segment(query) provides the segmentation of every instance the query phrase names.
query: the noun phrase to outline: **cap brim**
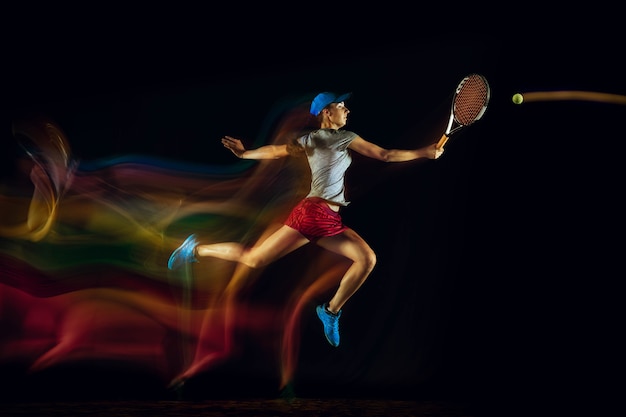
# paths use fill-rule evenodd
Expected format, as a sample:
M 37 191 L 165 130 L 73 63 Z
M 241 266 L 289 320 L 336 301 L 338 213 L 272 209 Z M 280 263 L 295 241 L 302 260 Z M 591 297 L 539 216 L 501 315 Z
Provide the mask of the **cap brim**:
M 350 98 L 352 94 L 351 92 L 343 94 L 339 96 L 333 101 L 335 102 L 342 102 Z

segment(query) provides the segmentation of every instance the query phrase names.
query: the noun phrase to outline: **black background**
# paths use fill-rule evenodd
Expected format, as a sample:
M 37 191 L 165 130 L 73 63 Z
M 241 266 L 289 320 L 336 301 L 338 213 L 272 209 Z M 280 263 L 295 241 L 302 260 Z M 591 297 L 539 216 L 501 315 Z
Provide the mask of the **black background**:
M 619 162 L 625 106 L 587 102 L 541 102 L 513 105 L 510 97 L 517 91 L 583 90 L 625 94 L 622 36 L 603 15 L 553 15 L 536 21 L 522 16 L 501 17 L 493 26 L 416 32 L 439 17 L 410 18 L 400 10 L 361 18 L 353 9 L 338 18 L 312 17 L 300 12 L 278 19 L 257 18 L 250 8 L 246 14 L 218 13 L 81 9 L 65 14 L 31 10 L 14 12 L 5 37 L 3 143 L 11 150 L 11 120 L 33 112 L 47 114 L 64 129 L 77 156 L 85 161 L 117 155 L 142 154 L 201 164 L 230 164 L 233 157 L 218 143 L 222 134 L 257 140 L 272 105 L 287 97 L 321 91 L 352 91 L 350 129 L 385 147 L 406 147 L 415 142 L 411 132 L 438 139 L 447 121 L 450 93 L 466 73 L 481 72 L 490 82 L 493 97 L 484 119 L 452 140 L 440 161 L 401 168 L 377 165 L 357 159 L 351 171 L 353 202 L 344 217 L 376 250 L 380 261 L 375 273 L 346 309 L 342 338 L 372 345 L 384 332 L 401 350 L 379 348 L 373 356 L 303 349 L 300 394 L 462 399 L 484 404 L 495 401 L 520 410 L 530 403 L 611 403 L 617 392 L 610 375 L 617 377 L 622 310 L 620 292 L 620 233 L 623 168 Z M 195 381 L 188 394 L 202 397 L 212 387 L 217 395 L 231 396 L 239 382 L 214 382 L 240 369 L 237 364 Z M 139 376 L 127 395 L 170 395 Z M 352 367 L 367 362 L 367 373 L 343 380 L 335 365 L 350 358 Z M 31 386 L 33 399 L 64 391 L 51 389 L 55 377 Z M 430 316 L 425 325 L 405 316 L 407 306 L 425 309 Z M 266 393 L 262 371 L 259 384 L 250 383 L 250 394 Z M 13 152 L 3 153 L 3 168 L 10 173 Z M 97 385 L 103 394 L 120 395 L 101 381 Z M 425 362 L 406 359 L 418 350 Z M 589 30 L 588 21 L 599 23 L 601 30 Z M 432 262 L 444 272 L 434 274 Z M 326 362 L 314 358 L 328 354 Z M 112 372 L 133 374 L 122 368 Z

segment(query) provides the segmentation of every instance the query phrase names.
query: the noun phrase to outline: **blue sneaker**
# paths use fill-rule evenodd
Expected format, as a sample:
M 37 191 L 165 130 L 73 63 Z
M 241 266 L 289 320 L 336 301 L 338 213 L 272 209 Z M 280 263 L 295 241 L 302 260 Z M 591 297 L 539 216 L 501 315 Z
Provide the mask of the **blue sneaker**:
M 168 262 L 168 267 L 170 270 L 179 268 L 186 263 L 199 262 L 195 257 L 195 249 L 198 244 L 195 234 L 191 234 L 171 255 Z
M 338 322 L 341 315 L 341 310 L 335 314 L 332 313 L 327 310 L 324 304 L 316 306 L 316 311 L 319 318 L 322 322 L 324 326 L 324 332 L 327 340 L 332 346 L 337 347 L 339 344 L 340 339 L 339 332 L 339 327 Z

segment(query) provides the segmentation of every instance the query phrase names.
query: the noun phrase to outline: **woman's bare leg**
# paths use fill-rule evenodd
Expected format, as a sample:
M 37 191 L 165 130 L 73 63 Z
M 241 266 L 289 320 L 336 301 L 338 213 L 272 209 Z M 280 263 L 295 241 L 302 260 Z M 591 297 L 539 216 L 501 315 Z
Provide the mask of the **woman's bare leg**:
M 213 257 L 225 260 L 238 262 L 243 264 L 252 268 L 259 268 L 267 265 L 309 242 L 306 238 L 297 231 L 284 225 L 254 246 L 248 248 L 241 244 L 232 242 L 227 242 L 211 244 L 201 244 L 196 247 L 196 255 L 202 257 Z
M 353 261 L 353 263 L 345 273 L 340 282 L 338 289 L 327 305 L 327 309 L 333 313 L 337 313 L 354 293 L 358 290 L 367 278 L 373 269 L 376 263 L 376 255 L 366 241 L 352 229 L 348 229 L 339 235 L 319 239 L 317 244 L 325 249 L 344 256 Z

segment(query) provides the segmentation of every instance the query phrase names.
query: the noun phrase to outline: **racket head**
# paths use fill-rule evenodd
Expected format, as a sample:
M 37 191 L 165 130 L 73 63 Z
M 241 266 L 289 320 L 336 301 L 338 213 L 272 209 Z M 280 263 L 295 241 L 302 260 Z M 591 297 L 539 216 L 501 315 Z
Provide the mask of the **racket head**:
M 491 94 L 489 85 L 485 77 L 479 74 L 474 73 L 463 78 L 456 89 L 453 100 L 453 112 L 455 121 L 462 126 L 468 126 L 482 118 L 487 108 Z

